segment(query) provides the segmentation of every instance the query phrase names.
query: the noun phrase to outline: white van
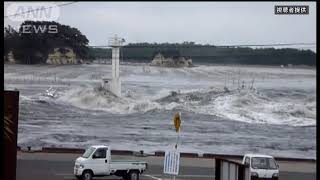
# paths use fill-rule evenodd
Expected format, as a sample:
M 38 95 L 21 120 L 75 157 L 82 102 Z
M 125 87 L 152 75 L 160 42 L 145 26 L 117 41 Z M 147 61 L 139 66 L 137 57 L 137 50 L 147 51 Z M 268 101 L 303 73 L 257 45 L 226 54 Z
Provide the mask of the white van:
M 254 154 L 245 154 L 242 161 L 242 164 L 249 166 L 250 175 L 250 179 L 253 180 L 278 180 L 279 176 L 279 165 L 278 165 L 273 157 L 268 155 Z

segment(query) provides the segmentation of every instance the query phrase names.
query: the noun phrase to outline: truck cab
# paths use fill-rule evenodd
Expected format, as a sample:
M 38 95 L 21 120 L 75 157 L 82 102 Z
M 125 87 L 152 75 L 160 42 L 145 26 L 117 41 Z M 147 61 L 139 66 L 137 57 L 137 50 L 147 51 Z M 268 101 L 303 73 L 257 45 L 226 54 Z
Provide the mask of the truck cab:
M 139 161 L 111 161 L 111 150 L 109 146 L 101 145 L 94 145 L 96 146 L 91 146 L 86 150 L 84 154 L 76 159 L 74 167 L 74 174 L 77 179 L 90 180 L 94 177 L 115 175 L 122 177 L 126 180 L 139 180 L 139 175 L 143 173 L 147 168 L 147 163 Z
M 273 157 L 268 155 L 254 154 L 245 154 L 241 163 L 249 167 L 250 176 L 250 180 L 278 180 L 279 176 L 279 165 L 278 165 Z

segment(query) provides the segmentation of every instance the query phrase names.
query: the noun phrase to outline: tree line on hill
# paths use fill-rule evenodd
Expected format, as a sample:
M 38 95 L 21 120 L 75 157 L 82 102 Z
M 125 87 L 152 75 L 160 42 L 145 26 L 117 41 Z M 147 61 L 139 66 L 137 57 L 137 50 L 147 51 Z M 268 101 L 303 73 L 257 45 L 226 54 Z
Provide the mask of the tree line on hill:
M 93 59 L 94 57 L 89 52 L 89 48 L 88 46 L 89 40 L 76 28 L 65 25 L 52 21 L 25 21 L 20 25 L 19 29 L 15 29 L 10 26 L 4 28 L 4 55 L 6 56 L 10 52 L 12 52 L 15 59 L 19 62 L 25 64 L 34 64 L 45 63 L 48 57 L 48 54 L 53 52 L 54 48 L 72 48 L 77 58 L 82 59 Z
M 160 53 L 167 57 L 172 57 L 183 56 L 192 58 L 193 63 L 206 63 L 229 64 L 237 64 L 260 65 L 285 65 L 289 64 L 296 65 L 308 65 L 312 66 L 316 65 L 316 53 L 310 50 L 302 50 L 291 48 L 284 48 L 280 49 L 270 48 L 259 48 L 255 49 L 247 47 L 220 47 L 212 45 L 206 45 L 196 44 L 193 42 L 185 42 L 183 43 L 163 43 L 159 44 L 155 43 L 132 43 L 125 46 L 120 49 L 120 57 L 122 61 L 141 62 L 147 63 L 151 61 L 155 55 L 155 54 Z M 90 48 L 91 53 L 98 59 L 111 58 L 111 49 L 95 48 Z

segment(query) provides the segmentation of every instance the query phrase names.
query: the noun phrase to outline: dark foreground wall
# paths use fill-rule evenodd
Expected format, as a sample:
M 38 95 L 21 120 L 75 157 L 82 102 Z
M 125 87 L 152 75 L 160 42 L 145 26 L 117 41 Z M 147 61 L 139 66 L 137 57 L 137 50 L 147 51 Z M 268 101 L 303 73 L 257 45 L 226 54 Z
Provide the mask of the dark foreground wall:
M 19 92 L 17 91 L 4 91 L 4 134 L 5 132 L 4 141 L 4 165 L 3 163 L 4 171 L 4 180 L 15 180 L 16 178 L 16 171 L 17 149 L 17 131 L 18 125 L 19 103 Z

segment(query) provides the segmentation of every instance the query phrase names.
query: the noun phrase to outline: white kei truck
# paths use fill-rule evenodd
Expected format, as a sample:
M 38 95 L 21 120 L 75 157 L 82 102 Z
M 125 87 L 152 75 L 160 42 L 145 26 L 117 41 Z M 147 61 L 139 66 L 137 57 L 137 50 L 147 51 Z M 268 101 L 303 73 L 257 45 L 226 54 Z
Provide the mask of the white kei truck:
M 279 178 L 279 165 L 278 165 L 273 157 L 268 155 L 254 154 L 245 154 L 242 161 L 242 164 L 247 165 L 249 168 L 250 176 L 250 180 L 278 180 Z
M 111 150 L 109 146 L 101 145 L 95 145 L 89 147 L 82 156 L 79 157 L 75 160 L 74 173 L 77 179 L 90 180 L 94 177 L 108 176 L 113 175 L 121 177 L 125 180 L 139 180 L 139 175 L 146 171 L 148 166 L 147 162 L 124 160 L 111 160 Z

